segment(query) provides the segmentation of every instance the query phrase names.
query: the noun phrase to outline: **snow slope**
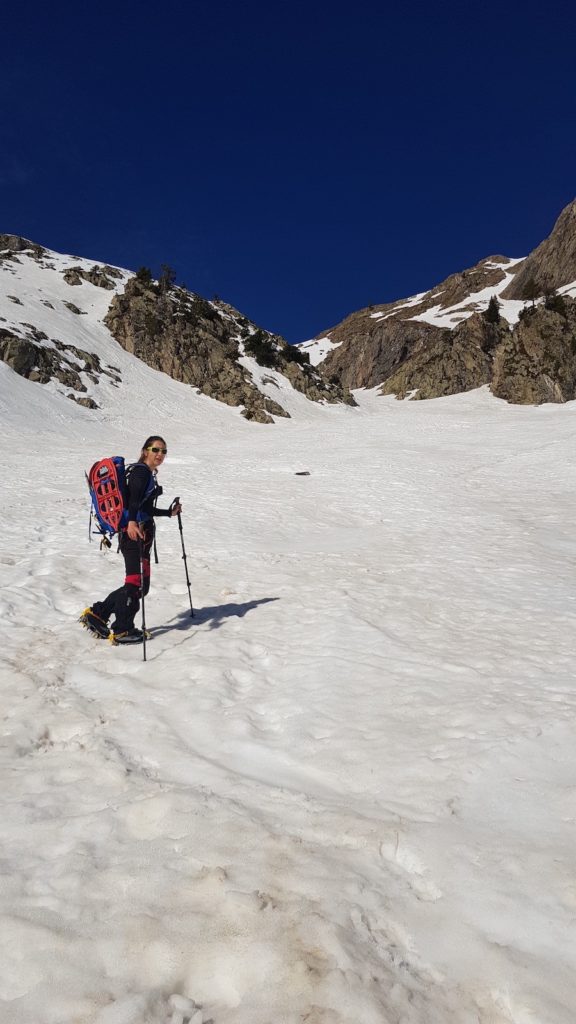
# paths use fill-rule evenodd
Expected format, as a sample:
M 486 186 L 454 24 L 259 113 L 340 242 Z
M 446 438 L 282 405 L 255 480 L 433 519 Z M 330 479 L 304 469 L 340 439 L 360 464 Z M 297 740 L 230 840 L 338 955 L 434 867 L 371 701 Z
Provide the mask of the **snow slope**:
M 85 318 L 71 313 L 69 340 L 82 347 L 76 327 L 121 374 L 121 385 L 99 384 L 100 409 L 86 410 L 53 389 L 23 379 L 0 362 L 0 413 L 3 447 L 0 639 L 2 851 L 0 861 L 0 1020 L 9 1024 L 490 1024 L 572 1024 L 576 1002 L 575 874 L 576 804 L 574 601 L 574 406 L 511 407 L 482 391 L 424 403 L 402 403 L 361 391 L 358 408 L 318 406 L 292 390 L 282 394 L 295 418 L 264 428 L 140 363 L 97 328 L 98 309 L 88 306 Z M 75 621 L 84 606 L 121 582 L 121 559 L 88 543 L 84 470 L 103 453 L 136 456 L 143 437 L 158 430 L 170 449 L 161 477 L 167 500 L 180 494 L 196 616 L 190 618 L 177 524 L 161 519 L 147 618 L 153 632 L 145 665 L 139 649 L 113 648 L 90 637 Z M 108 302 L 109 294 L 87 285 L 75 289 L 75 303 Z M 25 320 L 43 316 L 41 298 L 28 288 Z
M 96 262 L 45 249 L 39 258 L 30 251 L 16 252 L 12 258 L 3 260 L 0 252 L 0 327 L 21 338 L 33 340 L 35 345 L 54 350 L 65 345 L 64 366 L 67 362 L 81 370 L 80 376 L 88 397 L 92 398 L 101 410 L 114 410 L 118 404 L 117 377 L 122 381 L 121 390 L 138 386 L 143 365 L 117 343 L 104 323 L 113 295 L 123 290 L 132 273 L 118 268 L 111 268 L 118 276 L 110 290 L 84 280 L 78 285 L 68 284 L 63 275 L 76 267 L 88 272 L 99 266 Z M 247 368 L 260 390 L 289 411 L 294 406 L 293 387 L 285 376 L 275 371 L 264 371 L 250 356 L 238 360 Z M 230 322 L 230 335 L 234 336 L 234 323 L 239 317 L 251 333 L 256 329 L 224 303 L 212 304 L 219 317 Z M 54 379 L 42 386 L 56 394 L 79 398 L 80 394 L 71 386 Z M 97 378 L 73 350 L 98 355 L 103 371 Z M 191 392 L 189 387 L 180 393 L 180 400 Z M 36 337 L 38 331 L 45 335 L 44 339 Z
M 464 302 L 442 309 L 439 304 L 412 319 L 430 323 L 436 326 L 451 328 L 466 319 L 476 311 L 483 311 L 487 308 L 491 298 L 495 296 L 499 299 L 500 307 L 500 313 L 509 324 L 513 325 L 518 322 L 520 312 L 526 305 L 526 300 L 513 300 L 500 297 L 514 278 L 514 274 L 509 272 L 501 282 L 470 294 Z M 558 289 L 558 294 L 572 297 L 576 297 L 576 280 Z M 522 259 L 509 260 L 506 270 L 523 261 Z M 501 269 L 506 269 L 500 264 L 494 264 Z M 539 299 L 536 304 L 545 300 Z
M 102 322 L 114 293 L 123 289 L 130 274 L 123 270 L 113 290 L 104 289 L 85 281 L 80 286 L 70 286 L 62 275 L 75 266 L 88 271 L 94 266 L 94 262 L 46 250 L 40 260 L 25 252 L 16 254 L 16 260 L 0 263 L 0 326 L 22 338 L 30 337 L 30 331 L 44 333 L 46 339 L 34 342 L 42 347 L 55 349 L 57 342 L 70 348 L 97 354 L 103 367 L 116 371 L 122 381 L 121 394 L 139 380 L 142 364 L 122 349 Z M 103 410 L 116 408 L 119 396 L 114 377 L 102 374 L 96 383 L 82 370 L 80 377 L 89 394 Z M 48 384 L 35 385 L 24 393 L 30 396 L 26 404 L 44 404 L 46 391 L 68 397 L 76 393 L 74 389 L 52 379 Z M 79 312 L 74 312 L 66 304 L 71 303 Z
M 3 840 L 0 917 L 0 1018 L 12 1024 L 297 1024 L 571 1024 L 576 997 L 574 838 L 576 762 L 574 747 L 574 418 L 574 406 L 527 408 L 501 404 L 484 391 L 429 403 L 401 403 L 361 393 L 359 409 L 314 407 L 299 396 L 299 418 L 266 430 L 134 361 L 132 375 L 115 408 L 90 412 L 0 366 L 0 403 L 4 448 L 1 634 Z M 180 493 L 197 616 L 190 620 L 177 528 L 161 519 L 148 615 L 154 633 L 145 665 L 138 649 L 115 649 L 90 637 L 75 622 L 80 609 L 119 582 L 119 558 L 88 544 L 83 469 L 104 452 L 136 454 L 142 437 L 157 429 L 167 436 L 170 452 L 162 476 L 167 498 Z
M 444 308 L 439 304 L 412 318 L 416 321 L 426 322 L 439 327 L 453 328 L 461 322 L 471 316 L 473 312 L 486 310 L 493 295 L 499 298 L 501 315 L 511 324 L 515 324 L 518 320 L 520 312 L 526 304 L 525 301 L 501 299 L 500 296 L 510 284 L 514 277 L 511 268 L 522 262 L 524 258 L 510 259 L 507 265 L 486 263 L 487 268 L 493 266 L 506 272 L 503 280 L 497 284 L 489 286 L 477 292 L 473 292 L 463 301 L 452 306 Z
M 342 343 L 333 343 L 328 336 L 314 339 L 300 343 L 299 347 L 309 356 L 310 362 L 313 366 L 319 365 L 333 349 L 337 348 Z

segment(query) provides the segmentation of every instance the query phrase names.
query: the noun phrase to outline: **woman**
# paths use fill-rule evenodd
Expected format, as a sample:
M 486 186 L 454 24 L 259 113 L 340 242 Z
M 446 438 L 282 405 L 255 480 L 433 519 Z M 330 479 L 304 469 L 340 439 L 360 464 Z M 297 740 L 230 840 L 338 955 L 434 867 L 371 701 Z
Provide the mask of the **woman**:
M 150 554 L 155 532 L 154 517 L 179 515 L 183 506 L 175 502 L 167 509 L 158 509 L 155 504 L 156 500 L 162 493 L 162 488 L 156 482 L 157 473 L 167 454 L 166 442 L 159 435 L 153 435 L 145 441 L 138 462 L 128 467 L 126 474 L 128 522 L 126 527 L 121 530 L 119 546 L 125 561 L 125 580 L 123 586 L 112 592 L 102 602 L 96 602 L 82 613 L 80 620 L 86 628 L 103 638 L 109 637 L 114 643 L 130 643 L 141 642 L 144 634 L 133 623 L 139 610 L 142 586 L 141 573 L 141 559 L 144 579 L 143 584 L 144 596 L 148 593 L 150 585 Z M 110 629 L 107 624 L 113 613 L 115 618 Z

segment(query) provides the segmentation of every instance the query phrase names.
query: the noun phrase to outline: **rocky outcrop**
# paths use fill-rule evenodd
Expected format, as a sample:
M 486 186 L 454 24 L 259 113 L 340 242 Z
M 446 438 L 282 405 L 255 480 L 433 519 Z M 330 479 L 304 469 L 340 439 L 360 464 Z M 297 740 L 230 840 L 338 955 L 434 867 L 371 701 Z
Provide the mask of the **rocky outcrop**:
M 57 340 L 49 339 L 47 335 L 32 325 L 22 323 L 22 334 L 17 334 L 11 330 L 0 328 L 0 359 L 20 375 L 32 381 L 44 384 L 54 380 L 72 391 L 68 396 L 88 408 L 98 408 L 97 403 L 86 394 L 88 390 L 87 385 L 83 382 L 81 374 L 85 374 L 91 383 L 97 384 L 104 374 L 116 385 L 120 382 L 119 372 L 111 367 L 106 368 L 101 365 L 98 356 Z
M 554 290 L 576 281 L 576 200 L 562 212 L 550 237 L 523 261 L 512 261 L 504 256 L 491 256 L 466 271 L 452 275 L 428 292 L 398 302 L 369 307 L 350 315 L 341 324 L 320 334 L 336 345 L 318 366 L 329 380 L 335 374 L 350 388 L 382 386 L 382 393 L 422 399 L 463 392 L 489 383 L 494 393 L 512 402 L 566 401 L 573 397 L 574 347 L 573 300 L 554 299 Z M 498 325 L 489 324 L 484 317 L 491 287 L 500 291 L 501 298 L 533 301 L 537 294 L 548 296 L 546 303 L 524 309 L 520 323 L 511 331 L 503 319 Z M 425 321 L 414 319 L 429 313 Z M 507 278 L 511 282 L 501 291 Z
M 444 329 L 414 318 L 433 309 L 448 309 L 470 298 L 470 303 L 462 309 L 462 320 L 482 307 L 474 302 L 473 295 L 502 283 L 510 269 L 508 257 L 496 255 L 489 257 L 471 268 L 450 276 L 434 288 L 420 296 L 387 304 L 370 306 L 352 314 L 338 325 L 322 333 L 318 337 L 328 336 L 331 342 L 337 345 L 320 365 L 320 369 L 327 379 L 337 376 L 347 388 L 353 388 L 378 386 L 409 358 L 438 341 Z
M 532 281 L 536 283 L 538 294 L 544 294 L 576 280 L 576 199 L 561 212 L 550 236 L 546 239 L 522 262 L 514 279 L 502 294 L 503 298 L 518 299 L 534 297 L 526 294 Z
M 128 282 L 124 292 L 114 297 L 105 321 L 115 339 L 127 350 L 151 366 L 197 388 L 204 394 L 232 406 L 241 406 L 244 417 L 260 422 L 270 422 L 273 415 L 288 415 L 281 407 L 259 391 L 249 373 L 238 361 L 242 347 L 256 333 L 262 335 L 261 345 L 273 359 L 268 363 L 288 376 L 294 387 L 315 400 L 340 401 L 346 398 L 342 388 L 328 382 L 311 367 L 292 362 L 289 346 L 279 337 L 260 331 L 230 306 L 206 300 L 182 288 L 161 286 L 150 280 L 140 280 L 137 275 Z
M 381 390 L 381 394 L 394 394 L 399 398 L 405 398 L 413 391 L 416 399 L 425 399 L 461 393 L 491 382 L 494 351 L 508 333 L 508 327 L 503 324 L 490 324 L 479 314 L 475 314 L 453 331 L 439 329 L 437 334 L 405 361 L 384 383 Z
M 381 322 L 363 317 L 349 317 L 342 325 L 331 332 L 331 339 L 340 343 L 340 347 L 334 349 L 319 367 L 328 379 L 339 379 L 346 388 L 376 387 L 391 374 L 412 354 L 424 348 L 439 335 L 444 334 L 443 330 L 425 323 L 390 318 Z
M 85 281 L 107 290 L 114 290 L 116 281 L 122 278 L 122 272 L 108 265 L 100 266 L 96 264 L 88 270 L 83 269 L 78 266 L 69 268 L 62 272 L 65 282 L 72 286 L 79 286 Z
M 43 247 L 29 240 L 19 236 L 10 234 L 0 234 L 0 260 L 8 258 L 19 252 L 26 252 L 36 257 L 40 257 L 45 255 L 46 251 Z
M 451 275 L 437 286 L 425 294 L 421 302 L 415 306 L 405 309 L 405 316 L 414 316 L 435 306 L 445 309 L 463 302 L 472 295 L 487 288 L 494 287 L 503 282 L 506 276 L 505 268 L 510 261 L 508 257 L 496 255 L 485 258 L 473 267 Z M 398 314 L 402 314 L 401 308 Z
M 383 382 L 381 394 L 395 394 L 399 398 L 429 399 L 464 392 L 488 383 L 495 395 L 513 403 L 521 404 L 562 403 L 576 398 L 576 300 L 565 299 L 557 309 L 544 306 L 527 307 L 517 325 L 511 330 L 505 321 L 495 324 L 488 323 L 482 315 L 475 314 L 454 330 L 442 330 L 405 360 L 403 364 Z
M 527 404 L 540 404 L 546 402 L 562 403 L 576 399 L 576 304 L 574 300 L 567 299 L 563 301 L 564 313 L 542 305 L 527 309 L 513 331 L 509 333 L 495 352 L 492 382 L 492 390 L 495 395 L 512 403 Z

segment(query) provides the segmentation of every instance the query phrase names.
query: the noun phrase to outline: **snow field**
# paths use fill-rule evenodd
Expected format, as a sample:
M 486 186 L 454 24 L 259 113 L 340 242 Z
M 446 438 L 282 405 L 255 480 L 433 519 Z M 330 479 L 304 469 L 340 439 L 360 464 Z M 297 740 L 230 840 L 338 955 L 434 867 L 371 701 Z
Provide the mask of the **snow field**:
M 129 359 L 124 355 L 122 392 L 93 414 L 0 367 L 5 468 L 0 623 L 1 636 L 3 848 L 0 881 L 0 1018 L 23 1024 L 393 1024 L 572 1024 L 575 999 L 574 752 L 573 407 L 518 408 L 496 401 L 485 391 L 428 403 L 400 403 L 361 392 L 359 409 L 311 407 L 301 396 L 287 395 L 300 418 L 262 428 Z M 88 546 L 83 471 L 102 453 L 136 454 L 142 437 L 157 429 L 166 435 L 170 454 L 161 475 L 166 501 L 180 493 L 196 617 L 190 620 L 177 523 L 161 520 L 147 618 L 153 632 L 145 665 L 139 649 L 116 649 L 92 639 L 75 621 L 83 606 L 118 585 L 121 559 Z
M 89 413 L 55 391 L 23 380 L 0 363 L 0 412 L 4 445 L 1 640 L 3 846 L 0 870 L 0 1018 L 15 1024 L 208 1024 L 567 1024 L 573 1020 L 576 884 L 573 867 L 576 758 L 573 751 L 574 673 L 573 407 L 509 408 L 484 391 L 428 403 L 400 403 L 361 392 L 359 410 L 311 405 L 272 370 L 264 387 L 295 416 L 272 427 L 257 426 L 136 361 L 116 344 L 101 323 L 112 294 L 88 284 L 67 286 L 58 271 L 90 262 L 50 253 L 41 266 L 23 255 L 0 276 L 0 307 L 9 328 L 23 320 L 120 368 L 122 384 L 89 384 L 101 408 Z M 136 455 L 144 435 L 157 430 L 166 435 L 170 453 L 161 474 L 167 500 L 180 493 L 196 615 L 191 621 L 177 525 L 161 519 L 147 618 L 154 632 L 145 665 L 138 649 L 114 649 L 82 632 L 75 619 L 85 605 L 119 584 L 122 560 L 88 545 L 83 471 L 102 454 Z M 242 364 L 259 379 L 265 374 L 247 357 Z M 69 299 L 84 311 L 80 316 L 60 307 Z

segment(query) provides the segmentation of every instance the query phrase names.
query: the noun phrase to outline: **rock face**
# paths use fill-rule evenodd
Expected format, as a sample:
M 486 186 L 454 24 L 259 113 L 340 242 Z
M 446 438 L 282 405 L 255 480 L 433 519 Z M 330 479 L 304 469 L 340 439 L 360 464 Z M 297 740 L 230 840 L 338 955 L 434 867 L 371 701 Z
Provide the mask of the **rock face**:
M 128 282 L 124 292 L 113 297 L 105 322 L 114 337 L 124 348 L 151 366 L 168 374 L 175 379 L 192 385 L 208 396 L 233 406 L 242 406 L 245 418 L 262 422 L 270 422 L 273 415 L 288 415 L 280 406 L 259 391 L 247 370 L 237 360 L 257 334 L 260 349 L 270 360 L 267 364 L 287 375 L 294 387 L 312 400 L 335 401 L 353 401 L 340 386 L 331 383 L 304 361 L 293 362 L 299 356 L 279 337 L 259 330 L 231 307 L 221 303 L 208 301 L 181 288 L 162 285 L 136 276 Z
M 516 404 L 562 403 L 576 398 L 576 301 L 567 298 L 561 302 L 562 311 L 544 306 L 527 307 L 522 317 L 512 331 L 502 319 L 498 324 L 487 323 L 483 315 L 475 314 L 453 331 L 443 330 L 412 353 L 399 368 L 384 381 L 381 392 L 403 398 L 427 399 L 464 392 L 488 383 L 496 396 Z
M 522 263 L 514 280 L 502 294 L 502 298 L 523 299 L 530 281 L 534 281 L 540 288 L 540 294 L 559 288 L 576 280 L 576 199 L 561 212 L 550 236 L 539 245 Z
M 553 289 L 576 283 L 576 200 L 562 212 L 549 238 L 524 260 L 511 261 L 506 256 L 492 256 L 466 271 L 451 276 L 428 292 L 400 301 L 357 311 L 335 327 L 319 335 L 336 345 L 318 366 L 328 379 L 338 378 L 349 388 L 382 386 L 382 393 L 421 399 L 453 394 L 489 384 L 495 394 L 515 403 L 563 402 L 574 398 L 574 350 L 576 346 L 573 300 L 566 295 L 554 300 Z M 503 318 L 496 324 L 487 322 L 485 315 L 491 288 L 503 299 L 520 300 L 534 297 L 534 280 L 540 285 L 540 294 L 548 294 L 547 302 L 522 309 L 520 301 L 507 307 L 512 322 L 521 317 L 513 330 Z
M 418 315 L 437 305 L 442 309 L 461 303 L 473 294 L 488 288 L 497 286 L 506 278 L 505 268 L 510 261 L 507 256 L 495 255 L 486 258 L 473 267 L 451 275 L 436 287 L 425 294 L 420 302 L 404 311 L 406 316 Z M 398 313 L 402 315 L 401 308 Z
M 435 309 L 448 309 L 471 298 L 465 312 L 455 314 L 453 323 L 446 323 L 448 328 L 469 316 L 470 312 L 480 308 L 470 296 L 502 283 L 510 272 L 507 266 L 510 262 L 505 256 L 492 256 L 469 269 L 453 275 L 428 292 L 410 299 L 382 305 L 374 305 L 352 314 L 334 328 L 322 333 L 340 347 L 332 350 L 321 365 L 321 370 L 328 379 L 337 378 L 348 388 L 373 387 L 382 383 L 411 355 L 422 350 L 439 338 L 444 329 L 414 318 Z
M 414 352 L 419 351 L 438 335 L 444 335 L 442 329 L 420 322 L 395 319 L 389 319 L 381 322 L 353 316 L 331 332 L 331 339 L 342 344 L 331 352 L 321 367 L 328 379 L 339 379 L 347 388 L 370 387 L 377 386 L 399 367 Z
M 491 381 L 493 359 L 496 348 L 509 333 L 507 325 L 487 323 L 481 314 L 476 313 L 452 332 L 446 329 L 437 329 L 436 335 L 431 337 L 404 362 L 382 385 L 382 394 L 394 394 L 399 398 L 405 398 L 414 390 L 414 398 L 425 399 L 455 394 L 471 390 Z
M 90 270 L 86 270 L 79 267 L 73 267 L 63 271 L 63 276 L 66 283 L 73 286 L 77 286 L 81 285 L 83 280 L 102 288 L 109 290 L 113 290 L 115 286 L 114 281 L 120 279 L 122 276 L 121 272 L 114 268 L 107 265 L 103 266 L 94 265 Z
M 16 372 L 27 379 L 41 383 L 47 383 L 52 380 L 56 380 L 71 390 L 68 397 L 89 408 L 98 408 L 96 402 L 85 394 L 88 389 L 81 376 L 83 372 L 92 383 L 97 383 L 101 375 L 107 376 L 113 383 L 118 384 L 120 380 L 118 372 L 111 368 L 103 368 L 97 355 L 48 337 L 45 333 L 28 324 L 22 324 L 23 334 L 17 334 L 7 329 L 0 328 L 0 358 Z
M 38 257 L 42 256 L 47 252 L 43 247 L 31 241 L 19 236 L 8 234 L 0 234 L 0 259 L 10 259 L 15 254 L 21 252 L 29 252 Z
M 144 267 L 135 277 L 116 268 L 54 253 L 18 235 L 0 235 L 0 269 L 14 285 L 15 295 L 3 289 L 0 343 L 0 358 L 26 378 L 42 383 L 54 382 L 58 391 L 93 409 L 97 403 L 88 393 L 91 383 L 100 384 L 104 373 L 118 386 L 114 368 L 103 369 L 96 355 L 83 349 L 62 342 L 42 331 L 48 322 L 54 330 L 54 316 L 45 320 L 37 310 L 37 303 L 57 313 L 67 310 L 80 320 L 77 329 L 66 322 L 65 338 L 94 338 L 95 348 L 102 332 L 109 343 L 107 326 L 117 341 L 127 350 L 150 365 L 226 404 L 241 407 L 244 417 L 267 424 L 276 416 L 289 416 L 279 399 L 288 389 L 280 374 L 311 401 L 356 403 L 340 383 L 330 382 L 311 365 L 307 355 L 278 336 L 262 330 L 222 301 L 210 302 L 173 284 L 173 272 L 167 267 L 158 283 Z M 105 304 L 107 312 L 102 321 L 102 296 L 95 303 L 89 285 L 111 293 Z M 35 264 L 31 285 L 26 282 L 32 260 Z M 279 373 L 263 374 L 262 366 Z M 258 365 L 241 359 L 251 355 Z M 35 320 L 36 326 L 24 321 L 24 316 Z M 65 297 L 67 290 L 79 304 Z M 35 300 L 27 312 L 28 298 Z M 275 387 L 279 401 L 270 393 Z M 22 308 L 16 313 L 9 304 Z
M 565 310 L 564 314 L 544 306 L 529 307 L 513 331 L 507 334 L 495 352 L 492 382 L 492 390 L 494 394 L 510 402 L 524 404 L 538 404 L 546 402 L 562 403 L 576 399 L 576 301 L 567 299 L 563 303 Z

